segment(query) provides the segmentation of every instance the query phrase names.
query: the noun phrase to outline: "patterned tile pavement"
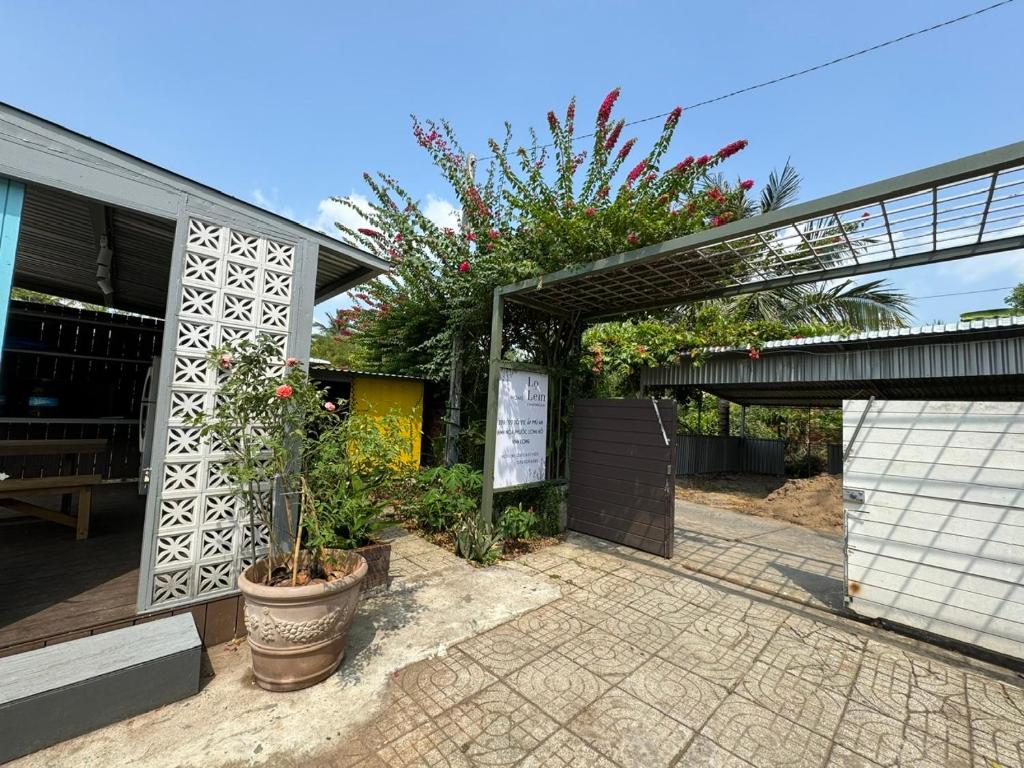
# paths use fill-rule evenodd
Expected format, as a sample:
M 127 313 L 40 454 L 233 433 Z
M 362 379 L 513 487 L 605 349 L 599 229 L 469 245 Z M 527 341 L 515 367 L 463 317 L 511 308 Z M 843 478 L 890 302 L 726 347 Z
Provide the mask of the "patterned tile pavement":
M 565 543 L 522 558 L 518 566 L 560 581 L 563 597 L 395 674 L 373 724 L 317 760 L 316 765 L 388 768 L 484 766 L 630 768 L 689 766 L 872 768 L 876 766 L 1024 768 L 1024 692 L 1009 673 L 813 610 L 699 576 L 678 558 L 667 561 L 574 535 Z M 416 554 L 410 552 L 402 566 L 415 569 Z

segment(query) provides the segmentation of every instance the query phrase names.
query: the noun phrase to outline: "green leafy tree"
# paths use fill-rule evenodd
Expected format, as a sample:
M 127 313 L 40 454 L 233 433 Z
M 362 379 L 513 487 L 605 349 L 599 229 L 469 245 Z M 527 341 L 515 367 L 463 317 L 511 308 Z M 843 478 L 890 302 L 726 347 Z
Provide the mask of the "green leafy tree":
M 468 340 L 464 360 L 467 386 L 463 399 L 470 418 L 480 415 L 485 400 L 488 340 L 493 289 L 505 284 L 726 223 L 743 215 L 753 182 L 710 183 L 711 173 L 748 144 L 745 140 L 734 141 L 711 154 L 669 158 L 682 111 L 677 108 L 665 119 L 661 134 L 645 154 L 639 154 L 635 139 L 624 140 L 625 121 L 611 117 L 620 92 L 616 88 L 604 99 L 595 117 L 589 148 L 576 149 L 576 101 L 571 101 L 562 117 L 550 111 L 547 121 L 552 146 L 547 148 L 533 131 L 526 146 L 513 146 L 511 127 L 507 125 L 503 142 L 490 141 L 493 156 L 480 182 L 466 172 L 467 158 L 449 123 L 413 120 L 413 134 L 449 184 L 463 214 L 460 228 L 447 228 L 432 221 L 419 204 L 392 175 L 363 175 L 374 199 L 368 210 L 339 198 L 367 218 L 368 226 L 356 229 L 338 225 L 348 237 L 392 262 L 391 272 L 354 295 L 355 306 L 338 313 L 331 331 L 358 337 L 365 363 L 381 371 L 413 373 L 440 380 L 449 373 L 452 337 L 458 333 Z M 539 315 L 516 305 L 506 312 L 506 345 L 519 357 L 560 369 L 576 370 L 582 328 L 576 321 Z
M 1024 281 L 1016 286 L 1010 294 L 1006 297 L 1005 301 L 1008 306 L 1014 309 L 1020 310 L 1024 310 Z
M 443 379 L 451 368 L 452 339 L 465 338 L 463 409 L 470 419 L 481 419 L 485 402 L 491 304 L 495 287 L 689 234 L 787 204 L 798 194 L 799 178 L 788 163 L 755 198 L 752 179 L 730 181 L 720 173 L 724 162 L 747 146 L 745 139 L 731 142 L 714 153 L 681 157 L 671 150 L 683 110 L 672 110 L 650 148 L 641 155 L 635 139 L 624 140 L 625 120 L 612 117 L 620 89 L 615 89 L 601 102 L 586 144 L 576 142 L 576 104 L 571 100 L 564 114 L 547 113 L 549 140 L 545 145 L 533 130 L 526 145 L 515 145 L 509 124 L 502 141 L 489 141 L 492 157 L 480 180 L 466 170 L 473 167 L 449 123 L 413 120 L 413 135 L 450 186 L 462 214 L 460 227 L 446 227 L 431 220 L 421 206 L 393 176 L 363 174 L 373 198 L 368 209 L 338 198 L 368 220 L 367 226 L 355 229 L 338 224 L 346 236 L 392 262 L 391 271 L 354 295 L 355 304 L 332 320 L 331 333 L 358 339 L 362 362 L 374 369 Z M 881 285 L 849 286 L 805 287 L 780 292 L 773 300 L 715 305 L 724 343 L 736 343 L 755 332 L 743 321 L 835 325 L 883 312 L 882 305 L 899 297 Z M 510 355 L 578 377 L 583 328 L 577 319 L 550 316 L 513 303 L 506 308 L 503 342 Z M 808 236 L 819 258 L 837 257 L 860 225 L 822 221 Z M 701 336 L 699 309 L 648 315 L 670 320 L 676 333 L 681 322 Z M 752 266 L 741 262 L 722 266 L 723 277 L 745 278 Z M 793 260 L 806 260 L 801 247 L 792 250 Z

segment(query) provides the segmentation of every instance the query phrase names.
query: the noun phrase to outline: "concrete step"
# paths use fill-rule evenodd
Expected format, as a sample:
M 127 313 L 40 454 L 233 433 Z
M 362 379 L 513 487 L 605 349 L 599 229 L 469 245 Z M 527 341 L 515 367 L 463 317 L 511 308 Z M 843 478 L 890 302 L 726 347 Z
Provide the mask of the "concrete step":
M 190 614 L 182 614 L 10 656 L 0 659 L 0 763 L 198 693 L 202 644 Z

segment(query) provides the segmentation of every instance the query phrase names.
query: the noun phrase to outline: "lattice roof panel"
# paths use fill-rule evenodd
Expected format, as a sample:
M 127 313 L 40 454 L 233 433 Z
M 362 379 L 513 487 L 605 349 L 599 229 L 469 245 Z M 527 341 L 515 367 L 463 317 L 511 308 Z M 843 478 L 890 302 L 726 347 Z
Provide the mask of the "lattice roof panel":
M 748 293 L 767 288 L 820 281 L 1016 249 L 1024 247 L 1024 142 L 1019 143 L 701 232 L 502 288 L 501 293 L 511 300 L 557 314 L 575 314 L 594 319 L 683 304 L 696 300 Z

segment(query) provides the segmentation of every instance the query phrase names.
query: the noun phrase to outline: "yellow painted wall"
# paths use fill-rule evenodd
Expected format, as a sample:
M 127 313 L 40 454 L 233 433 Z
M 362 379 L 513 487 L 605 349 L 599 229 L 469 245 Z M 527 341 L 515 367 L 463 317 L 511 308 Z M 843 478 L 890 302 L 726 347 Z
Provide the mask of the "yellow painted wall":
M 420 463 L 424 389 L 424 385 L 422 381 L 395 380 L 383 378 L 355 376 L 352 386 L 352 407 L 359 412 L 367 413 L 372 417 L 382 417 L 392 411 L 397 415 L 401 423 L 403 433 L 408 434 L 409 440 L 408 450 L 403 450 L 402 459 L 411 466 L 418 467 Z

